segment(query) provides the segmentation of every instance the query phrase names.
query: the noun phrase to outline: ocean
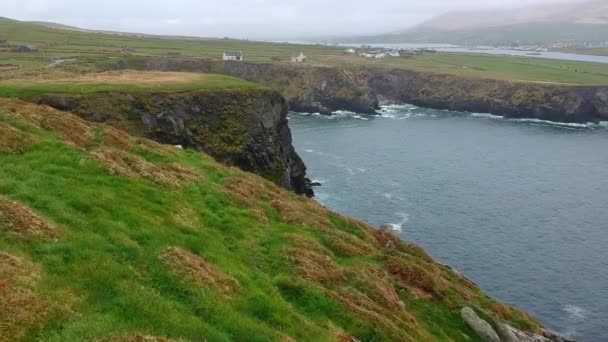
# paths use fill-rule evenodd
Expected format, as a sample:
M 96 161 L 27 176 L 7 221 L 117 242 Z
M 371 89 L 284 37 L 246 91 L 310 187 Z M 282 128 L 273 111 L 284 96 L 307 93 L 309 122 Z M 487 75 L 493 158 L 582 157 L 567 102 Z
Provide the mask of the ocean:
M 296 148 L 308 167 L 309 177 L 323 184 L 316 191 L 317 199 L 332 210 L 361 219 L 377 226 L 388 224 L 404 239 L 417 243 L 439 261 L 453 267 L 473 280 L 490 296 L 525 310 L 535 316 L 549 329 L 583 341 L 608 341 L 608 124 L 560 124 L 537 120 L 514 120 L 481 113 L 466 113 L 426 109 L 408 105 L 385 107 L 375 116 L 340 111 L 331 116 L 290 112 L 290 123 Z

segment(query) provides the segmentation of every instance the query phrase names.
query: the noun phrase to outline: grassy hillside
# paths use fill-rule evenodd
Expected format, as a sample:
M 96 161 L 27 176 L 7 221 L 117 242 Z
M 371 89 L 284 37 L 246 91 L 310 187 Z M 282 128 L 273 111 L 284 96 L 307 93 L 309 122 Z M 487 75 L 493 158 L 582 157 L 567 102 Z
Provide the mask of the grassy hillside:
M 325 210 L 314 201 L 293 195 L 256 176 L 222 166 L 206 156 L 193 151 L 184 151 L 130 136 L 109 126 L 89 123 L 70 114 L 12 99 L 0 99 L 0 330 L 0 341 L 136 341 L 152 335 L 147 341 L 183 340 L 202 341 L 350 341 L 354 337 L 364 341 L 479 341 L 461 319 L 458 310 L 468 305 L 490 320 L 507 321 L 526 330 L 540 329 L 527 315 L 487 298 L 472 284 L 449 269 L 438 264 L 415 245 L 401 241 L 392 234 Z
M 213 74 L 169 72 L 151 72 L 122 71 L 116 72 L 91 73 L 84 75 L 78 75 L 62 73 L 48 73 L 34 77 L 22 78 L 12 78 L 0 81 L 0 97 L 15 97 L 33 95 L 40 95 L 48 93 L 85 94 L 113 91 L 134 93 L 147 92 L 162 92 L 166 93 L 192 91 L 241 90 L 246 89 L 261 88 L 261 86 L 233 77 Z
M 79 59 L 74 64 L 81 67 L 85 65 L 92 69 L 96 65 L 115 61 L 126 56 L 120 51 L 126 47 L 130 54 L 142 56 L 164 56 L 170 53 L 174 54 L 172 58 L 200 58 L 220 60 L 223 50 L 240 50 L 244 52 L 246 61 L 258 63 L 289 63 L 291 56 L 302 51 L 309 59 L 299 67 L 318 66 L 337 66 L 349 68 L 395 68 L 429 72 L 453 74 L 466 77 L 498 79 L 525 82 L 549 82 L 582 85 L 608 85 L 608 72 L 605 64 L 580 62 L 560 61 L 521 57 L 491 56 L 476 54 L 453 54 L 443 53 L 418 55 L 410 58 L 395 58 L 380 60 L 373 60 L 357 56 L 345 55 L 343 48 L 314 45 L 301 45 L 281 44 L 224 39 L 190 39 L 126 36 L 54 29 L 34 24 L 0 19 L 0 39 L 6 39 L 8 45 L 0 48 L 0 78 L 6 78 L 13 73 L 29 72 L 43 68 L 49 64 L 52 57 L 71 58 Z M 11 45 L 28 44 L 37 46 L 40 50 L 36 52 L 26 53 L 11 52 Z

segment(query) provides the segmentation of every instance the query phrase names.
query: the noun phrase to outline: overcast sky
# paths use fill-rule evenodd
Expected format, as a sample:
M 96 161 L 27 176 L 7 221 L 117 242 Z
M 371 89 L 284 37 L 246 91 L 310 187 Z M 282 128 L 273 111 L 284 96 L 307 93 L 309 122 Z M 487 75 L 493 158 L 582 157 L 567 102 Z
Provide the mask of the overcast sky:
M 51 21 L 86 28 L 148 33 L 205 36 L 225 36 L 256 39 L 288 38 L 293 37 L 331 35 L 384 33 L 407 28 L 439 14 L 449 11 L 509 7 L 520 7 L 529 4 L 574 1 L 578 0 L 301 0 L 297 1 L 280 0 L 111 0 L 0 0 L 0 16 L 23 20 Z

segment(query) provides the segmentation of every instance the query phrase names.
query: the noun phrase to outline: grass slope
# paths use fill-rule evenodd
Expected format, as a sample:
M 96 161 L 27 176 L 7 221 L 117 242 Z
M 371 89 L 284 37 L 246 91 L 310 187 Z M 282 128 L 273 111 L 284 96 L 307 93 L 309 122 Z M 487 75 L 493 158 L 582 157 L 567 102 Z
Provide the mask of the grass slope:
M 107 62 L 124 56 L 120 51 L 124 48 L 132 49 L 133 54 L 143 56 L 162 56 L 173 53 L 183 58 L 202 58 L 220 60 L 224 50 L 240 50 L 244 52 L 246 61 L 260 63 L 289 63 L 290 57 L 302 51 L 308 57 L 308 61 L 299 66 L 336 66 L 348 68 L 366 68 L 371 67 L 404 69 L 429 72 L 453 74 L 466 77 L 511 80 L 523 82 L 548 82 L 581 85 L 608 85 L 608 74 L 606 64 L 568 61 L 561 61 L 522 57 L 492 56 L 477 54 L 453 54 L 443 53 L 418 55 L 411 58 L 395 58 L 376 60 L 343 54 L 344 48 L 315 45 L 299 45 L 224 39 L 190 39 L 126 36 L 55 29 L 29 23 L 0 19 L 0 39 L 6 39 L 9 46 L 0 49 L 0 78 L 3 69 L 7 72 L 14 69 L 23 70 L 39 69 L 49 64 L 52 57 L 77 58 L 80 64 L 95 64 Z M 27 53 L 12 52 L 10 47 L 19 44 L 33 44 L 40 48 L 39 52 Z
M 134 93 L 151 92 L 166 93 L 192 91 L 242 90 L 260 88 L 261 86 L 234 77 L 212 74 L 169 72 L 151 72 L 121 71 L 115 72 L 94 73 L 80 76 L 62 73 L 46 73 L 43 77 L 11 79 L 0 81 L 0 97 L 13 97 L 39 95 L 48 93 L 87 94 L 113 91 Z
M 182 151 L 143 139 L 137 139 L 111 127 L 85 122 L 71 114 L 11 99 L 0 99 L 0 330 L 0 341 L 133 341 L 155 336 L 145 340 L 240 341 L 350 341 L 354 337 L 364 341 L 479 341 L 459 317 L 459 309 L 470 305 L 486 317 L 509 322 L 528 330 L 539 330 L 539 326 L 525 314 L 496 302 L 482 294 L 472 283 L 439 265 L 415 245 L 403 242 L 387 231 L 376 230 L 360 222 L 327 211 L 313 201 L 293 195 L 256 176 L 222 166 L 206 156 L 193 151 Z

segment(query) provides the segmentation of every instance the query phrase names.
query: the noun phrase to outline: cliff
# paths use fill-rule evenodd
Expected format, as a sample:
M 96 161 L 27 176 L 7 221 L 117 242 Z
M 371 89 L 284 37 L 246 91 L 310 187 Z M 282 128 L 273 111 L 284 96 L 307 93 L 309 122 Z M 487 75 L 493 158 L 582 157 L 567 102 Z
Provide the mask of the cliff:
M 328 211 L 313 200 L 291 193 L 260 177 L 216 162 L 205 154 L 132 136 L 110 125 L 86 121 L 73 114 L 19 100 L 0 97 L 0 341 L 358 341 L 481 341 L 481 335 L 494 330 L 507 335 L 531 336 L 543 330 L 535 320 L 523 312 L 487 297 L 471 282 L 449 268 L 438 264 L 418 246 L 401 240 L 392 233 Z M 165 96 L 153 105 L 170 101 Z M 105 97 L 110 100 L 120 95 L 112 93 Z
M 223 74 L 262 84 L 280 92 L 287 100 L 291 110 L 306 112 L 317 112 L 327 114 L 340 109 L 346 109 L 362 113 L 374 114 L 378 106 L 377 97 L 369 87 L 366 74 L 349 70 L 327 67 L 316 67 L 312 68 L 281 64 L 264 64 L 221 62 L 205 60 L 184 59 L 148 58 L 128 58 L 106 66 L 110 70 L 134 69 L 139 70 L 172 71 L 181 71 Z
M 346 69 L 323 67 L 307 67 L 278 64 L 227 63 L 200 60 L 158 59 L 135 59 L 123 60 L 108 67 L 120 69 L 129 68 L 148 70 L 212 72 L 235 76 L 265 85 L 281 92 L 286 98 L 291 109 L 295 111 L 330 113 L 337 110 L 346 110 L 373 114 L 380 103 L 394 102 L 412 104 L 430 108 L 489 113 L 517 118 L 535 118 L 554 121 L 575 122 L 608 121 L 608 87 L 589 87 L 502 81 L 498 80 L 465 78 L 457 76 L 392 69 Z
M 389 72 L 374 70 L 368 74 L 369 87 L 379 96 L 387 100 L 407 103 L 432 108 L 495 114 L 513 118 L 535 118 L 544 120 L 564 122 L 592 122 L 608 120 L 608 87 L 581 87 L 512 82 L 484 79 L 467 79 L 448 75 L 424 74 L 401 70 L 393 70 Z
M 95 79 L 94 88 L 87 84 L 84 92 L 66 91 L 58 80 L 55 89 L 37 89 L 37 80 L 20 86 L 18 96 L 31 102 L 48 105 L 57 109 L 74 113 L 89 121 L 109 124 L 137 136 L 144 137 L 166 144 L 177 145 L 207 153 L 221 162 L 261 176 L 297 193 L 312 196 L 313 192 L 306 177 L 306 167 L 294 149 L 287 119 L 287 104 L 281 95 L 275 91 L 257 86 L 228 89 L 207 89 L 201 85 L 185 86 L 169 91 L 153 89 L 121 89 L 116 83 L 118 79 L 129 78 L 133 84 L 146 78 L 167 80 L 171 77 L 181 80 L 200 76 L 182 73 L 157 75 L 153 73 L 138 73 L 128 72 L 96 74 L 87 78 Z M 202 75 L 204 82 L 210 82 L 210 75 Z M 72 84 L 80 83 L 77 77 Z

